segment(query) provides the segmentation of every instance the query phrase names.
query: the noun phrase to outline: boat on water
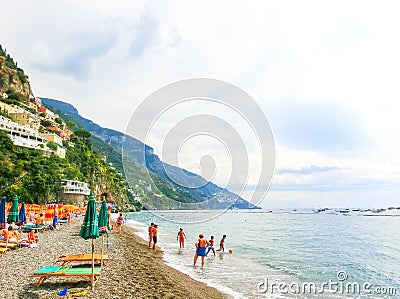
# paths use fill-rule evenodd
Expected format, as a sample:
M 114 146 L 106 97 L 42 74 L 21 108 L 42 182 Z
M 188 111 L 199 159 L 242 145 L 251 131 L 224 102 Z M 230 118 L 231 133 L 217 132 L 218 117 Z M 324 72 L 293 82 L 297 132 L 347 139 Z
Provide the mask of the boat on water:
M 372 213 L 380 213 L 384 211 L 386 211 L 386 209 L 382 208 L 377 208 L 379 209 L 374 209 L 373 208 Z

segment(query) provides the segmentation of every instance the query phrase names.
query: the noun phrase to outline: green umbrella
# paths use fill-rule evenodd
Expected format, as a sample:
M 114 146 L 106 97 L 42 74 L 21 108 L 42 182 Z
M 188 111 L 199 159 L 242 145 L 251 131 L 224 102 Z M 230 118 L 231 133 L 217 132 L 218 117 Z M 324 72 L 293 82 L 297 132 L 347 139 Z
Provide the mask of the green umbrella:
M 101 266 L 103 263 L 104 235 L 108 233 L 109 218 L 108 215 L 108 209 L 106 201 L 102 201 L 100 209 L 99 217 L 98 222 L 99 231 L 102 236 L 102 240 L 101 257 Z
M 7 219 L 7 223 L 18 222 L 19 217 L 18 208 L 18 197 L 16 194 L 13 200 L 12 205 L 8 214 Z
M 87 206 L 84 218 L 80 231 L 80 236 L 86 240 L 88 239 L 92 239 L 92 280 L 91 278 L 92 286 L 92 291 L 94 288 L 94 239 L 99 238 L 98 218 L 97 220 L 96 204 L 93 192 L 90 192 L 89 200 Z

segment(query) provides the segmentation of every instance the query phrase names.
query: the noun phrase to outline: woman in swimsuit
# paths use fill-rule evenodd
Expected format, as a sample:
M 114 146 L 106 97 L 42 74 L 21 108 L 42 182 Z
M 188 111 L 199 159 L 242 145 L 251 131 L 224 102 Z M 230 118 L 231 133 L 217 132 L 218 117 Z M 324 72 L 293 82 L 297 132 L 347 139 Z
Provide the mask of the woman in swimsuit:
M 153 232 L 154 224 L 152 221 L 149 227 L 148 226 L 149 240 L 149 245 L 148 243 L 149 248 L 153 247 L 151 245 L 153 238 Z
M 210 244 L 205 238 L 204 240 L 204 235 L 200 233 L 199 238 L 195 244 L 196 248 L 196 252 L 194 258 L 194 264 L 193 264 L 195 267 L 198 257 L 201 256 L 202 260 L 202 268 L 204 265 L 204 259 L 206 255 L 206 249 Z
M 124 219 L 122 215 L 122 213 L 120 213 L 118 218 L 117 219 L 116 223 L 117 225 L 117 229 L 118 233 L 120 233 L 122 228 L 122 224 L 124 223 Z

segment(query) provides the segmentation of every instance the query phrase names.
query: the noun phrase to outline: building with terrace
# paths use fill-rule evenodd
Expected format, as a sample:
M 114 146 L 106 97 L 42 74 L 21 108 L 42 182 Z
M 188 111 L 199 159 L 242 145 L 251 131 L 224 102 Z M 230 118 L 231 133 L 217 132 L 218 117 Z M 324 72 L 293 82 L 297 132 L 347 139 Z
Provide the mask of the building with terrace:
M 72 204 L 80 206 L 83 206 L 85 203 L 85 196 L 89 196 L 90 194 L 90 189 L 88 188 L 88 184 L 84 182 L 73 180 L 68 180 L 64 179 L 62 180 L 61 181 L 61 191 L 59 195 L 59 200 L 64 204 Z
M 47 152 L 52 152 L 46 145 L 47 143 L 47 139 L 39 134 L 38 131 L 32 128 L 28 125 L 21 125 L 14 122 L 0 115 L 0 129 L 6 132 L 10 137 L 13 141 L 14 145 L 24 147 L 36 149 Z

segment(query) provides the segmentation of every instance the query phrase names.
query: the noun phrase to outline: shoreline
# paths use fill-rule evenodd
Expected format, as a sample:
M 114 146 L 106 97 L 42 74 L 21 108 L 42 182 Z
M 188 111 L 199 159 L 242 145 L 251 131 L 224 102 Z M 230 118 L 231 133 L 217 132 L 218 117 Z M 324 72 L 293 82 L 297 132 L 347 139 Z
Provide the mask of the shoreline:
M 216 283 L 212 283 L 203 278 L 203 280 L 197 277 L 193 276 L 193 273 L 191 273 L 186 269 L 182 268 L 182 265 L 175 264 L 174 261 L 168 259 L 168 254 L 167 256 L 161 246 L 157 246 L 157 251 L 160 251 L 162 254 L 162 259 L 165 265 L 183 274 L 188 276 L 198 282 L 203 283 L 209 287 L 217 290 L 225 296 L 225 298 L 236 298 L 241 296 L 241 294 L 237 292 L 226 286 Z M 142 242 L 146 247 L 148 240 L 144 239 L 146 236 L 140 233 L 142 231 L 134 226 L 129 225 L 125 223 L 124 227 L 137 237 L 140 241 L 138 242 Z M 202 260 L 198 259 L 198 264 L 200 264 Z M 141 225 L 144 223 L 137 222 Z M 193 260 L 193 254 L 191 260 Z M 147 231 L 147 226 L 146 229 Z M 193 253 L 194 255 L 194 250 Z
M 81 277 L 73 278 L 51 277 L 38 287 L 34 286 L 38 278 L 31 277 L 35 271 L 45 266 L 54 265 L 59 256 L 68 254 L 85 253 L 91 253 L 91 241 L 82 239 L 79 235 L 80 219 L 73 218 L 70 224 L 62 224 L 58 230 L 39 233 L 40 242 L 38 248 L 21 248 L 7 252 L 0 257 L 0 286 L 3 298 L 68 298 L 68 295 L 84 291 L 88 293 L 78 298 L 229 298 L 228 295 L 173 268 L 164 262 L 161 250 L 154 251 L 148 248 L 146 242 L 136 234 L 134 229 L 124 224 L 121 235 L 114 231 L 110 232 L 108 237 L 109 247 L 105 246 L 104 253 L 109 255 L 109 260 L 101 270 L 101 275 L 97 282 L 93 292 L 89 280 Z M 102 238 L 95 239 L 95 253 L 100 253 Z M 57 295 L 58 291 L 68 288 L 67 296 L 61 297 Z

